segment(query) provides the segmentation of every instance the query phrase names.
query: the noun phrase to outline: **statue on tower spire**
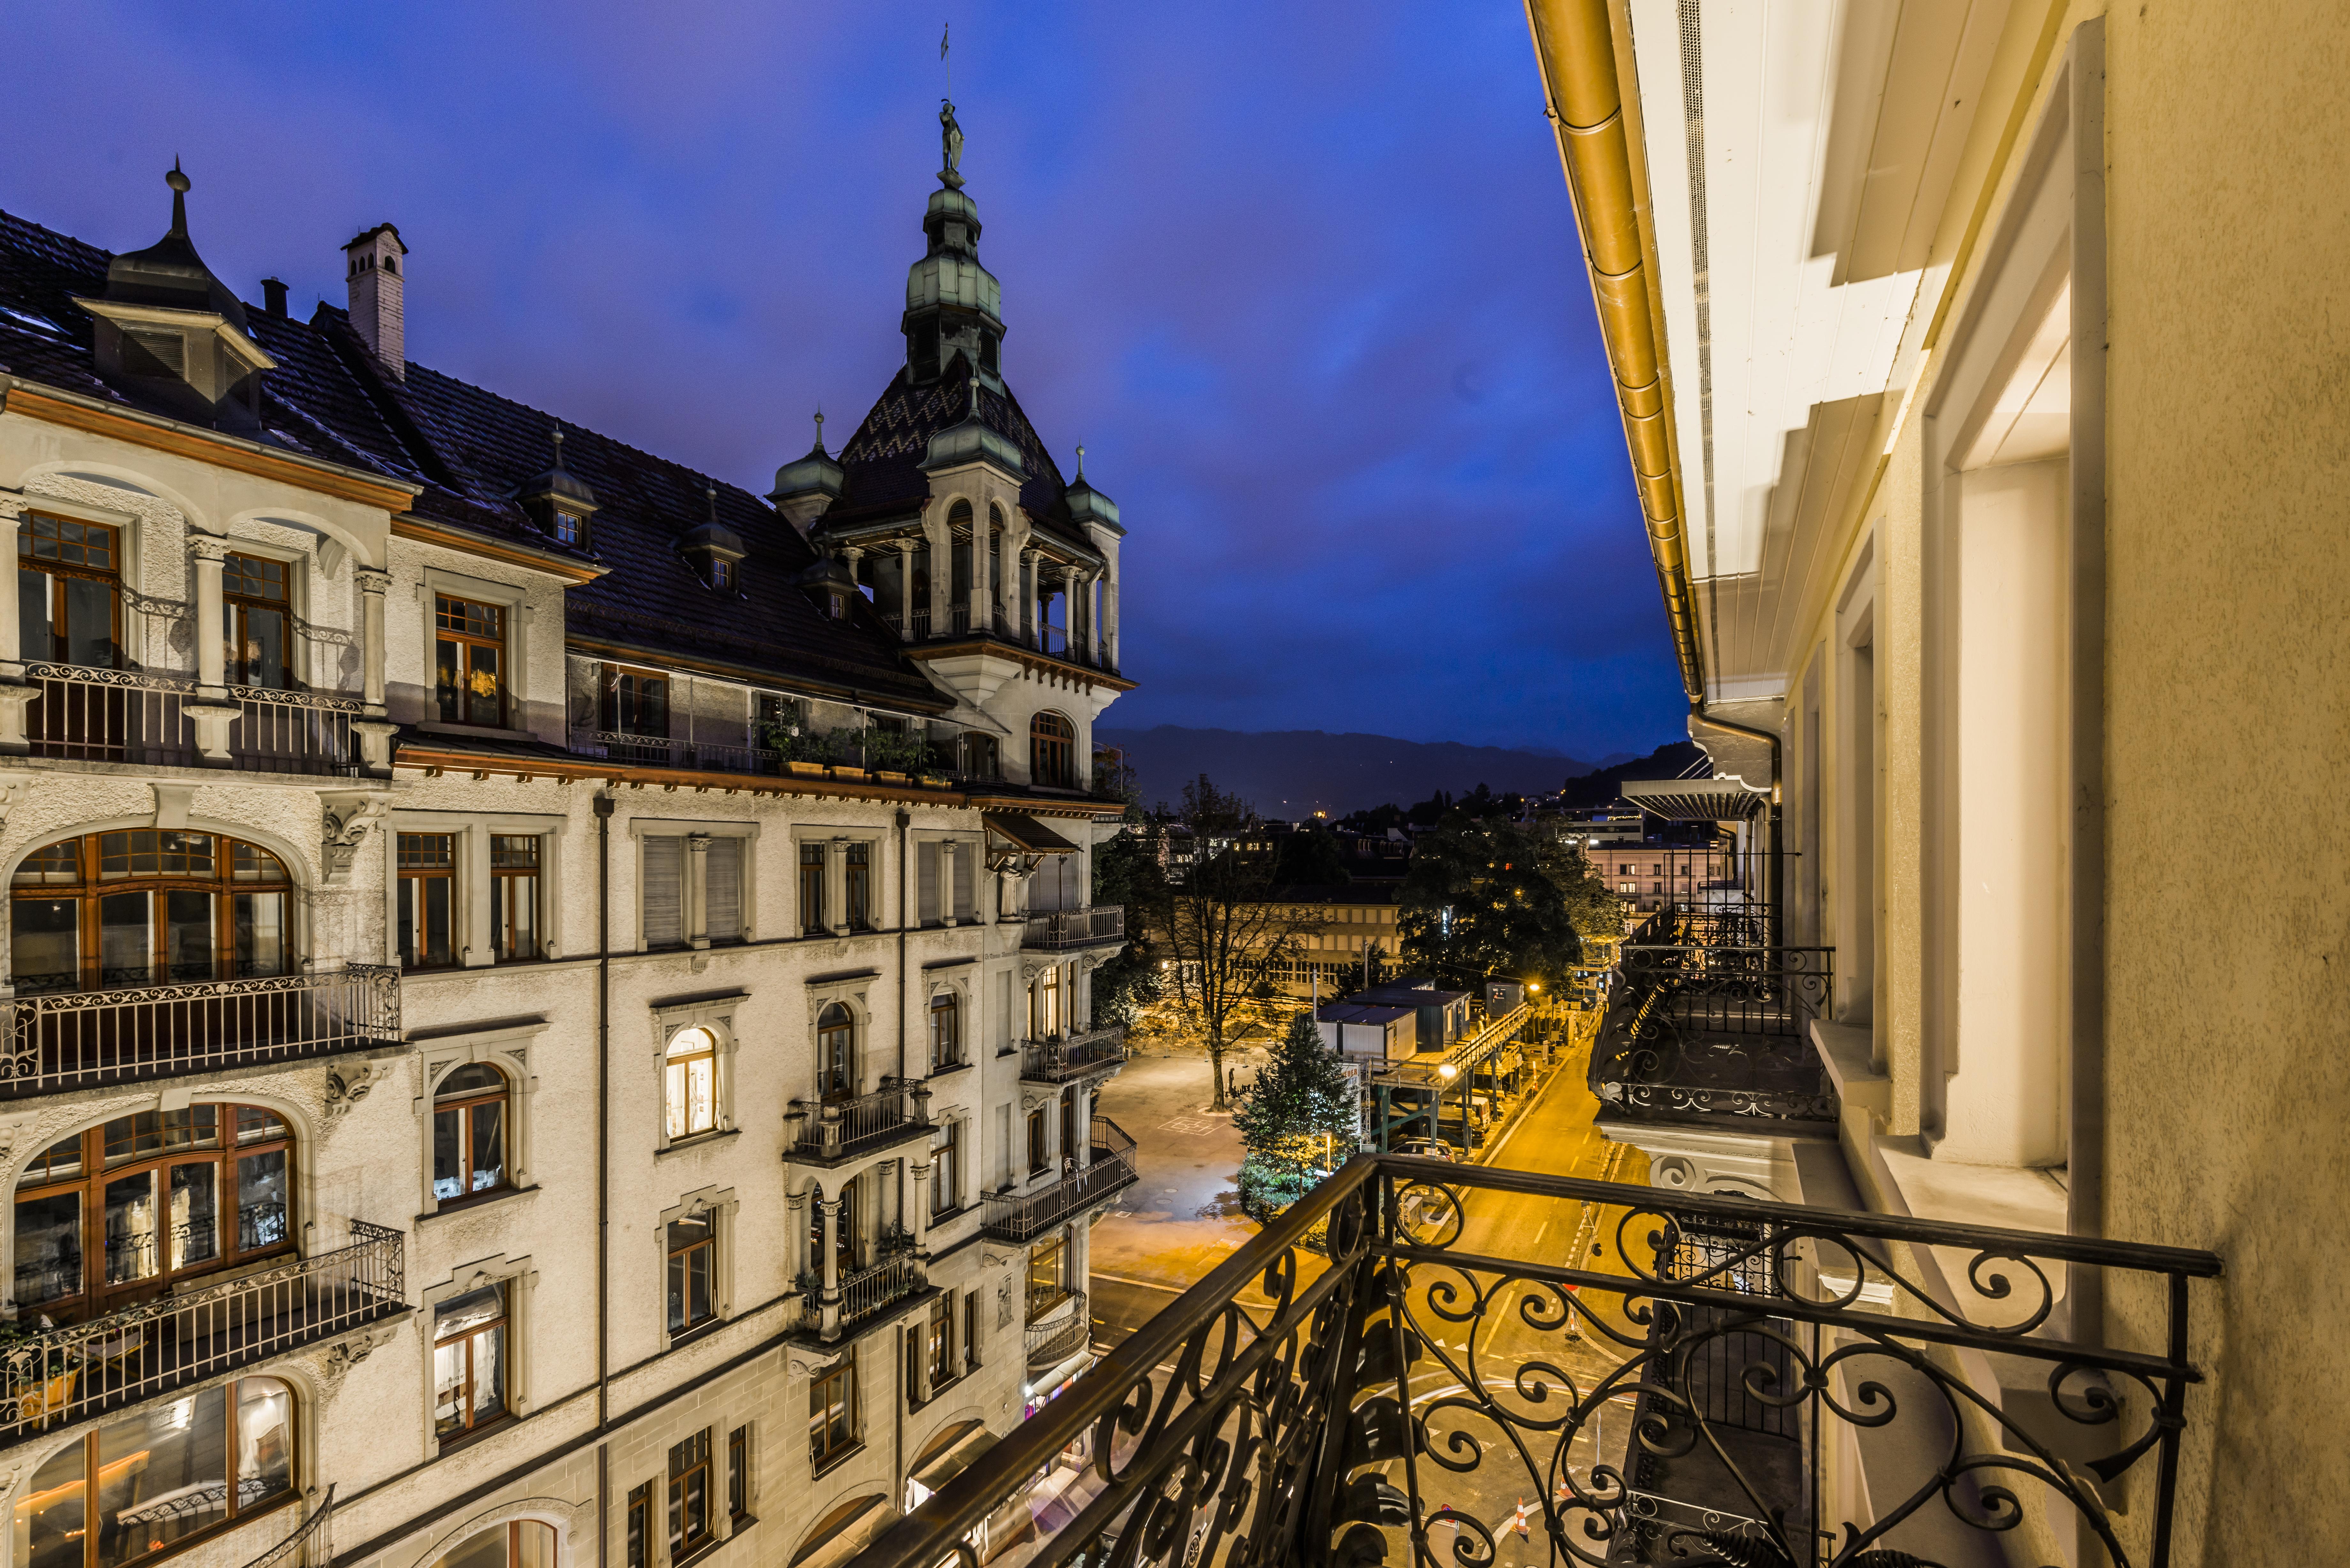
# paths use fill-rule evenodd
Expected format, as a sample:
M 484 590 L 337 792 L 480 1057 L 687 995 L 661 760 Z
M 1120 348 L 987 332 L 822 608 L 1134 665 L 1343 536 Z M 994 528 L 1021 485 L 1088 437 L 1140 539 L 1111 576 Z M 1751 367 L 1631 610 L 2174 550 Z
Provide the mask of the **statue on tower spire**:
M 941 130 L 943 166 L 939 176 L 943 185 L 951 189 L 960 189 L 964 182 L 958 170 L 963 144 L 963 136 L 956 119 L 954 106 L 951 99 L 941 99 L 942 106 L 939 115 Z

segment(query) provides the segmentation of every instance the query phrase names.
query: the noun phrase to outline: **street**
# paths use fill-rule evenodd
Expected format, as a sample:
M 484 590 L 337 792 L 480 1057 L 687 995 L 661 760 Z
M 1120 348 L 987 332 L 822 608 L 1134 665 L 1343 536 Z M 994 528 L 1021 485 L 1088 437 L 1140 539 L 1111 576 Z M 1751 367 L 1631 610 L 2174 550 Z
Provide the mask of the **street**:
M 1207 1111 L 1211 1093 L 1206 1063 L 1197 1056 L 1136 1059 L 1101 1095 L 1100 1109 L 1138 1139 L 1139 1183 L 1093 1229 L 1091 1300 L 1097 1349 L 1112 1348 L 1260 1230 L 1239 1212 L 1235 1179 L 1243 1150 L 1229 1115 Z M 1423 1459 L 1419 1477 L 1427 1511 L 1447 1508 L 1484 1521 L 1501 1543 L 1501 1568 L 1547 1555 L 1539 1515 L 1530 1518 L 1530 1541 L 1521 1545 L 1512 1526 L 1521 1509 L 1555 1480 L 1554 1454 L 1531 1449 L 1524 1461 L 1489 1420 L 1429 1407 L 1472 1378 L 1513 1411 L 1535 1414 L 1535 1407 L 1512 1386 L 1524 1363 L 1546 1362 L 1586 1391 L 1622 1358 L 1603 1338 L 1529 1326 L 1518 1313 L 1519 1290 L 1504 1293 L 1471 1324 L 1450 1324 L 1428 1311 L 1426 1289 L 1450 1272 L 1423 1264 L 1414 1272 L 1413 1312 L 1428 1347 L 1410 1381 L 1415 1402 L 1437 1438 L 1455 1429 L 1478 1444 L 1484 1459 L 1475 1470 L 1459 1476 Z M 1586 1080 L 1586 1052 L 1568 1049 L 1493 1143 L 1484 1163 L 1499 1168 L 1645 1185 L 1647 1157 L 1601 1135 Z M 1618 1272 L 1612 1218 L 1577 1203 L 1472 1192 L 1450 1246 L 1490 1256 Z M 1620 1456 L 1631 1417 L 1629 1399 L 1611 1406 L 1563 1458 L 1581 1478 L 1607 1442 L 1611 1459 Z M 1415 1227 L 1429 1236 L 1455 1224 L 1440 1202 Z M 1590 1303 L 1613 1327 L 1627 1331 L 1617 1298 Z M 1545 1412 L 1555 1419 L 1559 1397 L 1554 1394 Z

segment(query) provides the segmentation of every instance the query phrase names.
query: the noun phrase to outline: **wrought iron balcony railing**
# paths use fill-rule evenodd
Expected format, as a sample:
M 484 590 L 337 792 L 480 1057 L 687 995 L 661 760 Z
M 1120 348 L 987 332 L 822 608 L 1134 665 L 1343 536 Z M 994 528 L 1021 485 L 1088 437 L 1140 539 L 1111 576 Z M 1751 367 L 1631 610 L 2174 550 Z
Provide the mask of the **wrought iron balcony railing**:
M 851 1097 L 792 1102 L 792 1116 L 799 1123 L 791 1138 L 791 1158 L 818 1163 L 836 1162 L 861 1157 L 875 1150 L 929 1133 L 928 1088 L 920 1083 L 894 1083 L 865 1095 Z
M 354 1220 L 351 1243 L 337 1250 L 0 1344 L 0 1446 L 259 1362 L 404 1310 L 403 1232 Z
M 1028 1324 L 1025 1331 L 1027 1368 L 1032 1374 L 1054 1368 L 1071 1358 L 1090 1343 L 1091 1320 L 1087 1293 L 1076 1290 L 1064 1298 L 1068 1309 L 1066 1315 L 1056 1315 L 1045 1322 Z
M 1047 1187 L 1024 1194 L 988 1194 L 983 1199 L 982 1233 L 992 1238 L 1023 1243 L 1054 1228 L 1135 1182 L 1137 1179 L 1135 1141 L 1106 1116 L 1092 1117 L 1089 1164 Z
M 874 1315 L 891 1303 L 921 1288 L 925 1282 L 920 1263 L 912 1254 L 902 1252 L 887 1256 L 868 1266 L 839 1280 L 837 1324 L 844 1328 Z
M 1125 939 L 1124 907 L 1118 905 L 1099 905 L 1082 909 L 1031 912 L 1025 919 L 1022 946 L 1030 950 L 1065 950 L 1121 941 Z
M 2187 1355 L 2191 1282 L 2220 1273 L 2212 1253 L 1713 1197 L 1387 1156 L 1361 1156 L 1344 1166 L 861 1553 L 851 1568 L 930 1568 L 974 1561 L 972 1535 L 1071 1443 L 1090 1437 L 1093 1459 L 1025 1563 L 1146 1568 L 1501 1563 L 1518 1520 L 1555 1563 L 1822 1564 L 1858 1568 L 1988 1557 L 2083 1523 L 2115 1564 L 2166 1568 L 2188 1393 L 2202 1376 Z M 2106 1345 L 2067 1322 L 2065 1275 L 2097 1270 L 2110 1297 L 2145 1303 L 2153 1351 Z M 1570 1235 L 1590 1216 L 1597 1251 L 1513 1248 L 1544 1223 Z M 2046 1387 L 2038 1410 L 1982 1384 L 1995 1363 L 2010 1388 Z
M 400 975 L 390 966 L 356 965 L 323 973 L 74 992 L 32 992 L 0 1002 L 7 1022 L 4 1047 L 0 1047 L 0 1099 L 19 1098 L 77 1088 L 314 1057 L 401 1042 Z
M 1589 1070 L 1589 1083 L 1612 1115 L 1635 1118 L 1709 1122 L 1769 1120 L 1833 1124 L 1837 1115 L 1837 1098 L 1809 1036 L 1810 1021 L 1826 1012 L 1833 1001 L 1833 949 L 1690 940 L 1659 943 L 1644 940 L 1625 943 Z M 1751 936 L 1745 915 L 1710 911 L 1692 916 L 1669 912 L 1646 924 L 1638 936 Z
M 192 675 L 34 662 L 26 666 L 26 680 L 39 694 L 24 711 L 28 752 L 35 756 L 167 766 L 205 766 L 195 733 L 194 716 L 210 708 Z M 367 715 L 360 699 L 336 693 L 230 685 L 220 706 L 235 708 L 227 742 L 234 767 L 242 771 L 349 776 L 362 771 L 362 754 L 352 725 Z
M 1126 1026 L 1106 1025 L 1051 1040 L 1022 1042 L 1022 1078 L 1033 1082 L 1060 1084 L 1101 1072 L 1126 1060 Z
M 247 1564 L 245 1568 L 291 1568 L 297 1563 L 311 1568 L 328 1568 L 333 1558 L 331 1520 L 336 1484 L 331 1482 L 307 1518 L 291 1534 Z

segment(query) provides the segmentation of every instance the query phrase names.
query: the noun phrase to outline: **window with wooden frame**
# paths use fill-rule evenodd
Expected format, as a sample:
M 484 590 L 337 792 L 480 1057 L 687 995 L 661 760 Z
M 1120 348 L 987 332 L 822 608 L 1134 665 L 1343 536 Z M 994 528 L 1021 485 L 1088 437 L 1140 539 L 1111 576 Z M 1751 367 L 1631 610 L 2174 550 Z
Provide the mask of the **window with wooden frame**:
M 930 1304 L 924 1335 L 924 1346 L 931 1386 L 933 1393 L 954 1380 L 960 1372 L 955 1344 L 956 1317 L 952 1292 L 941 1292 Z
M 608 663 L 601 665 L 599 727 L 608 733 L 664 739 L 669 736 L 670 680 L 663 674 Z
M 827 1102 L 853 1098 L 857 1092 L 853 1016 L 845 1005 L 833 1002 L 821 1010 L 817 1022 L 817 1085 L 819 1098 Z
M 1027 1126 L 1030 1175 L 1035 1175 L 1047 1169 L 1050 1164 L 1047 1139 L 1047 1126 L 1043 1109 L 1039 1107 L 1028 1112 Z
M 137 1113 L 62 1138 L 36 1155 L 18 1179 L 15 1199 L 13 1300 L 59 1323 L 83 1322 L 136 1304 L 201 1276 L 293 1252 L 296 1231 L 291 1207 L 294 1142 L 289 1127 L 275 1113 L 255 1106 L 204 1103 L 176 1111 Z
M 802 842 L 799 854 L 798 898 L 800 923 L 805 935 L 827 934 L 830 931 L 825 917 L 827 846 L 821 842 Z
M 671 1143 L 713 1131 L 717 1126 L 717 1039 L 710 1030 L 695 1025 L 681 1030 L 671 1041 L 666 1051 L 665 1070 L 666 1132 Z
M 256 846 L 209 834 L 133 828 L 61 840 L 36 850 L 21 861 L 12 878 L 12 975 L 19 993 L 264 977 L 286 973 L 291 967 L 291 879 L 276 857 Z
M 587 549 L 588 521 L 585 514 L 557 506 L 552 509 L 553 537 L 556 543 L 574 548 Z
M 527 961 L 542 956 L 539 937 L 539 899 L 542 841 L 536 835 L 492 835 L 491 840 L 492 947 L 497 961 Z
M 438 594 L 435 606 L 435 670 L 438 715 L 442 722 L 497 728 L 506 726 L 506 607 Z
M 26 514 L 18 528 L 19 557 L 20 656 L 26 660 L 111 669 L 121 665 L 121 556 L 120 535 L 114 527 L 36 514 Z M 44 711 L 41 718 L 54 722 L 63 716 Z M 56 728 L 55 722 L 44 722 L 44 731 Z
M 728 1513 L 731 1522 L 738 1527 L 750 1519 L 750 1428 L 746 1426 L 733 1428 L 728 1438 L 727 1452 Z
M 434 1433 L 442 1443 L 463 1438 L 507 1418 L 511 1412 L 508 1382 L 508 1287 L 501 1282 L 442 1303 L 436 1310 L 433 1334 Z
M 712 1499 L 713 1475 L 712 1430 L 706 1428 L 669 1449 L 668 1464 L 668 1528 L 670 1562 L 677 1563 L 714 1540 Z
M 962 1059 L 960 1000 L 953 992 L 942 992 L 931 999 L 929 1008 L 930 1067 L 932 1073 L 962 1064 Z
M 676 1335 L 712 1321 L 717 1316 L 715 1217 L 707 1213 L 687 1216 L 665 1226 L 667 1323 L 670 1334 Z
M 453 915 L 456 905 L 454 835 L 400 833 L 397 839 L 399 961 L 405 970 L 448 967 L 454 963 Z
M 630 1490 L 628 1499 L 626 1550 L 627 1568 L 650 1568 L 651 1483 L 647 1481 Z
M 1074 787 L 1075 727 L 1065 716 L 1047 711 L 1033 716 L 1031 729 L 1032 751 L 1032 783 L 1042 786 L 1060 788 Z
M 432 1139 L 432 1190 L 435 1202 L 443 1207 L 467 1198 L 505 1189 L 509 1183 L 508 1130 L 511 1124 L 509 1082 L 500 1069 L 482 1064 L 469 1064 L 454 1068 L 441 1080 L 434 1093 Z
M 931 1155 L 931 1212 L 934 1219 L 951 1213 L 961 1206 L 962 1120 L 950 1119 L 940 1126 L 934 1135 Z
M 234 552 L 224 557 L 222 579 L 225 680 L 234 685 L 282 690 L 294 686 L 290 567 L 287 563 Z
M 1027 1321 L 1033 1323 L 1062 1303 L 1070 1293 L 1065 1279 L 1067 1249 L 1066 1240 L 1058 1236 L 1037 1243 L 1030 1252 L 1026 1283 Z
M 1054 1038 L 1061 1033 L 1063 1013 L 1059 964 L 1046 964 L 1031 988 L 1030 1039 L 1039 1041 Z
M 962 1301 L 963 1323 L 963 1347 L 966 1370 L 975 1370 L 982 1365 L 980 1354 L 980 1293 L 975 1292 L 965 1292 Z
M 810 1421 L 811 1461 L 818 1474 L 858 1448 L 858 1429 L 859 1421 L 856 1365 L 853 1357 L 836 1367 L 815 1377 L 810 1384 Z
M 538 1520 L 522 1519 L 497 1525 L 466 1539 L 437 1560 L 432 1568 L 556 1568 L 557 1539 L 554 1526 Z
M 26 1568 L 124 1568 L 170 1556 L 288 1503 L 299 1497 L 296 1469 L 296 1400 L 291 1386 L 275 1377 L 249 1376 L 173 1399 L 151 1401 L 145 1409 L 90 1429 L 40 1464 L 16 1506 L 16 1562 Z
M 854 931 L 873 929 L 871 846 L 859 842 L 847 845 L 845 853 L 845 912 L 848 928 Z

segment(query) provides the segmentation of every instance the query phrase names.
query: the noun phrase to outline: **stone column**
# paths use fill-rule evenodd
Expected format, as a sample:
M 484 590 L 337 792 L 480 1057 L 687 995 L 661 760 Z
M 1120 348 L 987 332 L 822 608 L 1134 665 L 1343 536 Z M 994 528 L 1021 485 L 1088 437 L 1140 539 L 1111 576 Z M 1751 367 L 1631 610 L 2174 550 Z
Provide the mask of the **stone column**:
M 990 566 L 989 542 L 993 529 L 983 515 L 975 514 L 972 532 L 970 600 L 970 630 L 975 634 L 992 630 Z
M 947 523 L 943 510 L 936 510 L 936 516 L 925 516 L 923 527 L 930 546 L 928 573 L 932 637 L 950 636 L 952 625 L 951 584 L 951 531 Z
M 23 754 L 30 751 L 25 725 L 25 708 L 39 692 L 26 682 L 22 651 L 23 629 L 20 621 L 21 549 L 19 536 L 25 504 L 12 497 L 0 497 L 0 547 L 5 547 L 10 563 L 5 583 L 0 586 L 0 754 Z
M 916 1254 L 922 1257 L 927 1254 L 928 1222 L 931 1206 L 930 1185 L 933 1173 L 932 1165 L 925 1160 L 910 1166 L 912 1179 L 912 1215 L 905 1223 L 912 1237 Z
M 957 846 L 951 841 L 941 841 L 939 846 L 939 884 L 941 918 L 942 926 L 952 928 L 957 922 L 954 912 L 953 875 Z
M 838 1232 L 841 1201 L 837 1196 L 828 1200 L 819 1196 L 816 1204 L 823 1220 L 821 1272 L 823 1282 L 821 1303 L 820 1334 L 827 1341 L 837 1338 L 839 1333 L 840 1298 L 838 1266 Z
M 198 701 L 182 704 L 182 711 L 194 725 L 202 765 L 225 767 L 233 764 L 228 726 L 241 715 L 241 710 L 228 701 L 225 680 L 223 573 L 226 545 L 223 539 L 199 535 L 189 541 L 196 584 L 194 618 L 198 664 Z
M 1078 1147 L 1073 1151 L 1079 1171 L 1089 1168 L 1091 1161 L 1090 1124 L 1096 1091 L 1090 1083 L 1081 1083 L 1076 1088 L 1076 1129 Z
M 1118 584 L 1114 568 L 1106 580 L 1103 603 L 1103 614 L 1107 658 L 1110 667 L 1117 668 L 1118 664 Z
M 1022 604 L 1018 628 L 1022 639 L 1033 646 L 1037 642 L 1039 634 L 1038 607 L 1041 595 L 1041 556 L 1034 547 L 1024 547 L 1019 554 L 1022 569 Z
M 362 670 L 364 717 L 353 722 L 353 731 L 360 736 L 363 768 L 371 774 L 386 777 L 390 770 L 390 741 L 398 727 L 389 722 L 386 702 L 386 597 L 391 576 L 387 570 L 354 566 L 354 576 L 361 596 Z
M 681 912 L 691 949 L 699 950 L 709 949 L 706 916 L 706 878 L 707 855 L 712 841 L 709 835 L 698 833 L 687 836 L 686 874 Z
M 898 587 L 899 631 L 902 640 L 912 641 L 915 634 L 913 619 L 914 546 L 911 538 L 901 538 L 898 544 Z
M 846 935 L 848 930 L 846 888 L 846 854 L 849 841 L 845 837 L 835 837 L 829 841 L 827 861 L 827 907 L 830 929 L 836 935 Z M 872 896 L 874 875 L 879 868 L 868 864 L 868 901 Z

